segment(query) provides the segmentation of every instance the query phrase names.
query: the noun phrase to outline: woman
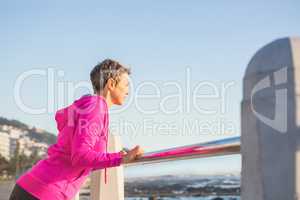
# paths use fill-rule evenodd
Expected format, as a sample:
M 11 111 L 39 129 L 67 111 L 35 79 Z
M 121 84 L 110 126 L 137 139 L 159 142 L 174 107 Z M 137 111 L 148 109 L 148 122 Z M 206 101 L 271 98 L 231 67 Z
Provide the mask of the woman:
M 118 152 L 107 152 L 109 117 L 108 109 L 113 105 L 122 105 L 128 93 L 128 89 L 130 70 L 114 60 L 107 59 L 95 66 L 91 72 L 90 77 L 94 91 L 94 95 L 85 95 L 75 101 L 70 105 L 56 112 L 55 119 L 57 123 L 58 135 L 57 142 L 49 147 L 47 153 L 47 157 L 40 161 L 18 179 L 10 196 L 10 200 L 68 200 L 73 198 L 79 190 L 81 185 L 92 170 L 105 169 L 105 184 L 106 182 L 106 168 L 119 166 L 124 163 L 132 162 L 143 154 L 143 150 L 138 146 L 127 152 L 122 151 Z

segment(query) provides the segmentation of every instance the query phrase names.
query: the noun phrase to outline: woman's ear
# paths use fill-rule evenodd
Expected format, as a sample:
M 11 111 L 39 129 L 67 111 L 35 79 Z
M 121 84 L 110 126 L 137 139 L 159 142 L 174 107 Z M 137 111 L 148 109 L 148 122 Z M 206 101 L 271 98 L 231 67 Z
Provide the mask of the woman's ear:
M 107 80 L 107 88 L 110 90 L 114 89 L 116 85 L 116 83 L 114 79 L 110 78 Z

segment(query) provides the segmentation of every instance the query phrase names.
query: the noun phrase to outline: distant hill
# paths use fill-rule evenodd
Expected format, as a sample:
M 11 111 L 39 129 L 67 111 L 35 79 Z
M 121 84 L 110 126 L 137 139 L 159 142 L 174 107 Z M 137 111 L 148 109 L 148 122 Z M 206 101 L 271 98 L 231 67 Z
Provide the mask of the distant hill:
M 3 117 L 0 117 L 0 125 L 6 125 L 14 127 L 20 129 L 28 129 L 29 127 L 25 124 L 17 120 L 10 120 Z
M 53 134 L 47 131 L 33 127 L 29 127 L 29 126 L 17 120 L 12 119 L 12 120 L 4 118 L 5 117 L 0 117 L 0 128 L 5 125 L 18 129 L 23 132 L 27 132 L 27 134 L 26 135 L 33 140 L 37 142 L 42 142 L 50 145 L 56 142 L 56 136 Z

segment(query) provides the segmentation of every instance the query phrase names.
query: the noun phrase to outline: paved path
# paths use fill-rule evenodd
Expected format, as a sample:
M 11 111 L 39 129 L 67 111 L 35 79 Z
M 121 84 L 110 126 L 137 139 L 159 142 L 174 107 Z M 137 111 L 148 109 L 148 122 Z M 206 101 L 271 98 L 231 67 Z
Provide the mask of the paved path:
M 0 200 L 8 200 L 9 198 L 10 193 L 12 190 L 15 182 L 13 181 L 0 181 Z

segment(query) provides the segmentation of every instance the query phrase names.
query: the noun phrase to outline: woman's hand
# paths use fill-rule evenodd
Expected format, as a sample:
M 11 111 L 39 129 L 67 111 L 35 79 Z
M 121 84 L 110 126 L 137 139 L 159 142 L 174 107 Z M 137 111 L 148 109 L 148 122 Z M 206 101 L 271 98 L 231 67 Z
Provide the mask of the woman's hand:
M 142 148 L 138 145 L 136 146 L 132 149 L 128 151 L 124 151 L 124 150 L 121 151 L 122 157 L 122 163 L 124 164 L 129 163 L 133 161 L 142 156 L 144 152 Z

